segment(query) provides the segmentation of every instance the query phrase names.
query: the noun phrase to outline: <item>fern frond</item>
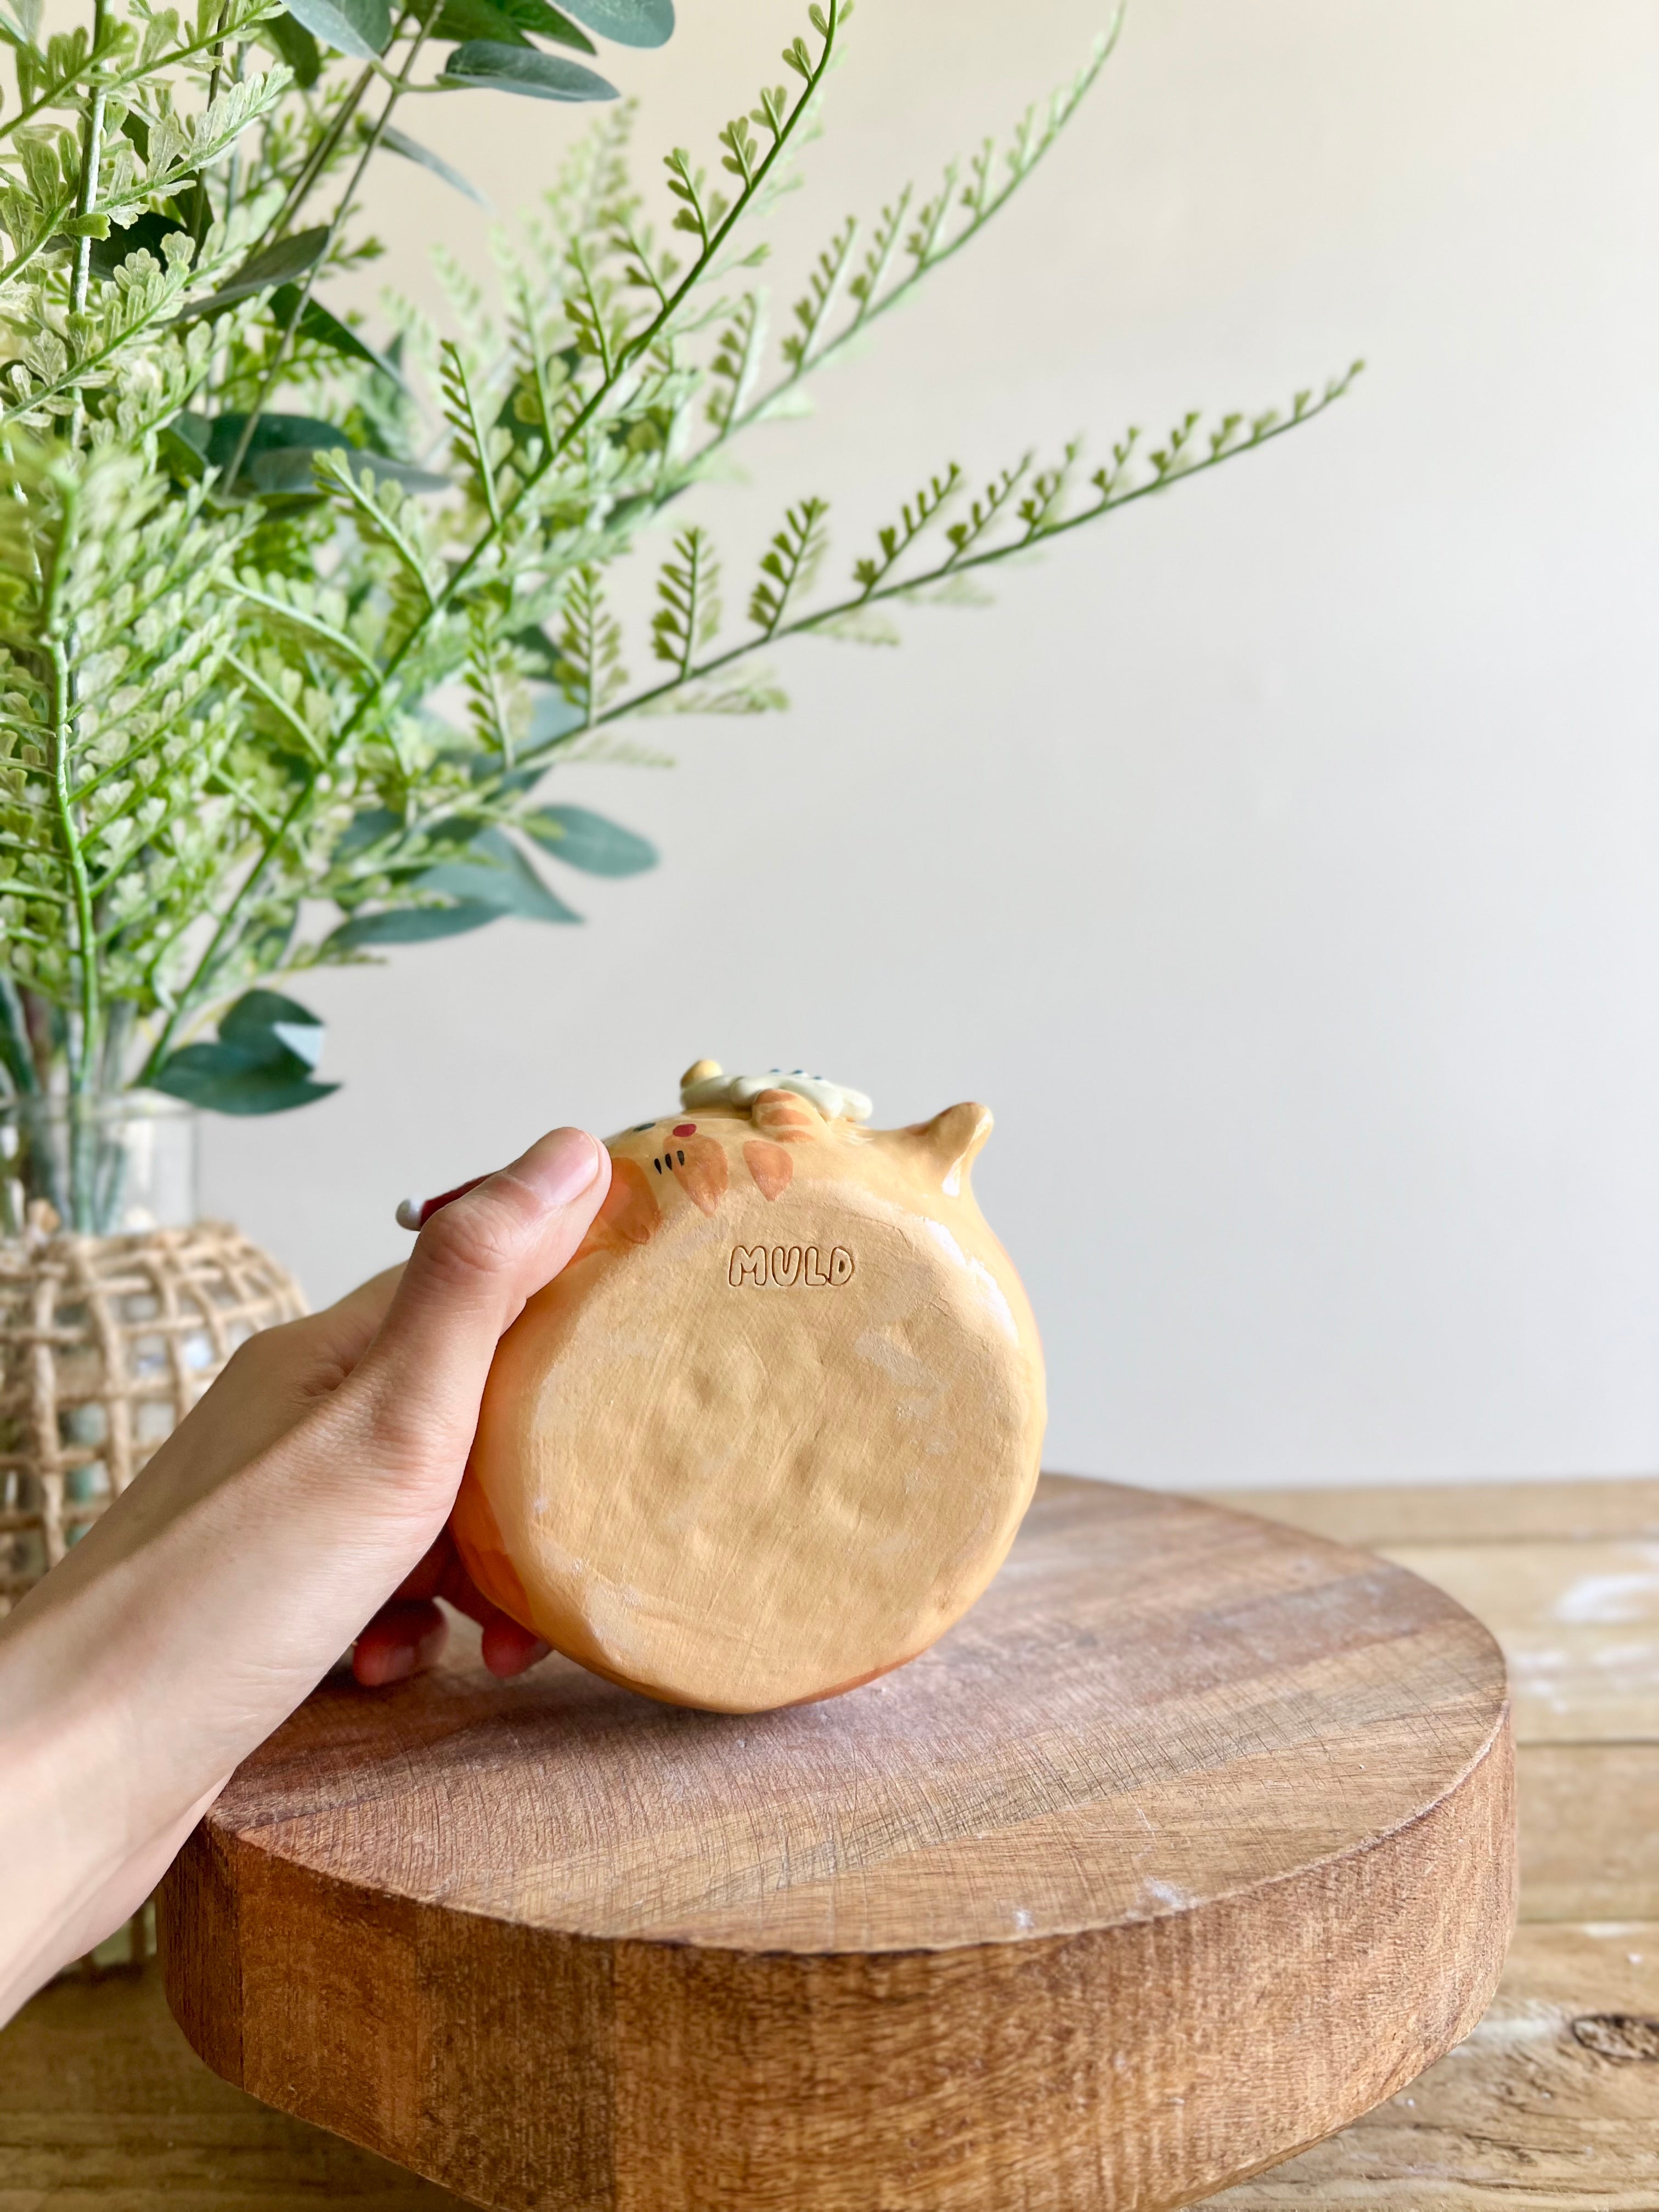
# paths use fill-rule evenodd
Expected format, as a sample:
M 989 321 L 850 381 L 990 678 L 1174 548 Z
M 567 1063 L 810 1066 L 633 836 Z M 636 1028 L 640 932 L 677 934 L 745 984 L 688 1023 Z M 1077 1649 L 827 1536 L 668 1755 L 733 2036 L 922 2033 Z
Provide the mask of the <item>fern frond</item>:
M 600 569 L 586 563 L 572 574 L 566 591 L 558 645 L 560 684 L 567 697 L 583 712 L 586 725 L 591 727 L 626 684 L 627 675 L 622 661 L 622 627 L 609 609 Z
M 719 563 L 711 542 L 702 528 L 695 526 L 674 539 L 674 557 L 664 563 L 656 590 L 660 604 L 651 622 L 654 657 L 677 667 L 683 679 L 687 677 L 698 653 L 712 642 L 720 627 Z
M 890 574 L 918 538 L 958 494 L 964 478 L 957 463 L 951 461 L 943 476 L 933 475 L 902 508 L 898 524 L 882 526 L 878 532 L 878 556 L 863 556 L 854 563 L 854 577 L 866 597 Z
M 334 489 L 349 506 L 362 534 L 368 542 L 384 546 L 394 559 L 396 580 L 412 595 L 413 605 L 424 611 L 435 605 L 436 589 L 420 501 L 395 483 L 366 465 L 357 469 L 349 454 L 338 450 L 320 455 L 314 466 L 319 483 Z
M 884 208 L 862 264 L 854 273 L 849 267 L 855 227 L 852 217 L 825 248 L 794 313 L 804 329 L 783 343 L 786 374 L 741 414 L 720 426 L 725 434 L 775 412 L 783 396 L 807 374 L 845 353 L 873 320 L 907 298 L 926 277 L 965 247 L 1025 182 L 1055 143 L 1097 80 L 1114 48 L 1121 20 L 1121 9 L 1108 33 L 1097 40 L 1083 70 L 1052 95 L 1044 110 L 1030 109 L 1013 128 L 999 164 L 994 141 L 987 140 L 965 165 L 948 163 L 937 191 L 911 213 L 915 191 L 908 184 Z M 842 292 L 853 302 L 852 311 L 833 331 L 828 328 Z M 889 281 L 901 243 L 910 264 L 902 277 Z
M 807 292 L 796 302 L 793 312 L 799 329 L 784 337 L 781 349 L 793 376 L 799 376 L 815 363 L 821 335 L 835 312 L 848 271 L 858 228 L 856 217 L 849 216 L 842 228 L 822 252 L 809 276 Z
M 716 683 L 677 683 L 654 694 L 632 711 L 649 716 L 683 715 L 746 716 L 786 710 L 789 703 L 787 693 L 763 671 L 735 670 L 726 680 Z
M 747 405 L 763 360 L 766 335 L 765 301 L 763 295 L 748 291 L 737 303 L 708 368 L 711 382 L 705 409 L 706 419 L 720 433 L 729 432 Z
M 484 609 L 475 609 L 469 624 L 468 649 L 464 683 L 475 733 L 485 750 L 498 755 L 506 767 L 511 769 L 530 717 L 527 690 L 510 653 L 499 649 Z
M 776 633 L 795 595 L 811 586 L 828 544 L 823 520 L 828 512 L 828 502 L 811 496 L 787 512 L 782 527 L 775 534 L 760 563 L 762 574 L 750 598 L 749 617 L 766 640 Z
M 485 423 L 461 349 L 452 342 L 445 340 L 440 352 L 440 381 L 445 416 L 452 429 L 451 451 L 457 466 L 462 471 L 476 500 L 488 515 L 493 529 L 501 529 L 501 512 L 496 482 L 496 467 L 511 440 L 498 440 Z M 429 606 L 435 609 L 436 598 L 428 593 Z

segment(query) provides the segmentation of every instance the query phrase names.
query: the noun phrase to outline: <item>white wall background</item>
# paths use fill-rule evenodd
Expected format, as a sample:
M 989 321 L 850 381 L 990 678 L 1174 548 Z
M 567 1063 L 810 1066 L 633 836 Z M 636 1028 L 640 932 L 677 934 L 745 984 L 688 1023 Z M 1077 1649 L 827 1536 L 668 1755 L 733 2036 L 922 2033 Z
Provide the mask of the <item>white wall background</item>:
M 400 1253 L 393 1202 L 489 1166 L 559 1119 L 611 1129 L 663 1107 L 689 1060 L 817 1066 L 872 1090 L 885 1121 L 978 1095 L 1000 1117 L 980 1191 L 1030 1285 L 1051 1359 L 1052 1466 L 1179 1486 L 1632 1471 L 1659 1462 L 1659 687 L 1655 679 L 1659 15 L 1645 0 L 1135 0 L 1118 54 L 1069 140 L 997 227 L 861 360 L 823 384 L 818 419 L 757 433 L 749 489 L 711 489 L 698 510 L 741 552 L 783 497 L 832 492 L 843 561 L 920 472 L 955 454 L 975 471 L 1085 425 L 1099 449 L 1126 421 L 1158 427 L 1191 403 L 1261 404 L 1367 355 L 1357 393 L 1317 426 L 1008 574 L 990 611 L 912 615 L 902 654 L 804 642 L 785 656 L 788 717 L 674 725 L 675 771 L 572 771 L 558 793 L 613 812 L 659 841 L 661 871 L 629 884 L 566 879 L 585 930 L 509 925 L 305 985 L 330 1024 L 331 1103 L 278 1121 L 211 1125 L 205 1195 L 297 1267 L 317 1300 Z M 786 207 L 775 281 L 787 293 L 811 241 L 1015 112 L 1080 57 L 1102 1 L 864 0 L 804 192 Z M 641 153 L 709 141 L 795 27 L 786 0 L 684 0 L 681 33 L 660 55 L 605 57 L 643 99 Z M 510 209 L 527 198 L 580 119 L 575 112 L 485 94 L 426 102 L 416 125 Z M 423 173 L 396 164 L 377 211 L 407 284 L 429 238 L 477 250 L 472 210 Z

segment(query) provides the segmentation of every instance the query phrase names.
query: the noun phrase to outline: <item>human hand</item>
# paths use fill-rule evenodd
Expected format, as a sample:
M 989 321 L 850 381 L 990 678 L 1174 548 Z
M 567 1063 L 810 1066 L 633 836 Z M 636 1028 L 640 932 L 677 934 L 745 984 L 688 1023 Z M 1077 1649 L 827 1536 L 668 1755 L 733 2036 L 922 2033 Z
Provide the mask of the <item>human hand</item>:
M 232 1468 L 256 1446 L 276 1442 L 307 1410 L 356 1370 L 385 1322 L 404 1270 L 387 1269 L 322 1313 L 264 1332 L 236 1370 L 234 1388 L 218 1389 L 191 1417 L 202 1425 L 193 1440 L 198 1465 Z M 448 1624 L 436 1601 L 441 1599 L 480 1625 L 482 1656 L 491 1671 L 504 1677 L 518 1674 L 548 1654 L 549 1645 L 491 1603 L 477 1588 L 462 1562 L 447 1522 L 434 1542 L 356 1637 L 351 1653 L 352 1672 L 364 1686 L 387 1686 L 435 1663 L 447 1641 Z
M 447 1523 L 434 1544 L 356 1639 L 351 1664 L 356 1680 L 370 1688 L 392 1684 L 435 1663 L 447 1642 L 448 1626 L 438 1600 L 472 1619 L 481 1627 L 481 1655 L 488 1669 L 501 1677 L 516 1676 L 548 1655 L 550 1646 L 482 1595 L 465 1567 Z
M 451 1595 L 483 1621 L 487 1662 L 508 1674 L 532 1662 L 543 1647 L 477 1597 L 450 1548 L 445 1526 L 472 1439 L 483 1384 L 499 1336 L 574 1251 L 610 1187 L 609 1155 L 584 1132 L 561 1129 L 448 1206 L 422 1229 L 408 1264 L 320 1314 L 251 1339 L 137 1479 L 0 1627 L 0 2018 L 60 1965 L 89 1948 L 139 1905 L 237 1763 L 291 1711 L 355 1639 L 359 1680 L 386 1682 L 431 1661 L 441 1622 L 432 1599 Z

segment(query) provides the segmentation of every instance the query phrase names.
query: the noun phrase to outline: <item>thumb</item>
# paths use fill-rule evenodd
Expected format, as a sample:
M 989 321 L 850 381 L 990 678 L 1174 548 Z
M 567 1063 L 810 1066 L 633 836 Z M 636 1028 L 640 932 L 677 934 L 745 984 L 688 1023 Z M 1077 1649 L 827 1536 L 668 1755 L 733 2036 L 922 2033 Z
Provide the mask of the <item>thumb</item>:
M 458 1468 L 471 1443 L 483 1384 L 498 1342 L 532 1296 L 555 1277 L 572 1257 L 610 1188 L 611 1160 L 603 1145 L 583 1130 L 564 1127 L 544 1136 L 514 1163 L 481 1181 L 431 1217 L 422 1227 L 381 1326 L 347 1387 L 367 1400 L 380 1460 Z

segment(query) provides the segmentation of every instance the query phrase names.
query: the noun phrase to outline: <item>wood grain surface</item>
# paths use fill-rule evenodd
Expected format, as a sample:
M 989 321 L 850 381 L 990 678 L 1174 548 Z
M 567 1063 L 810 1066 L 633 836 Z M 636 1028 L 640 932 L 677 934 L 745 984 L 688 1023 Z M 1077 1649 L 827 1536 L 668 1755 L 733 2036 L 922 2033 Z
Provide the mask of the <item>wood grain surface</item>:
M 1552 1543 L 1536 1540 L 1508 1541 L 1499 1550 L 1473 1556 L 1475 1547 L 1444 1544 L 1389 1546 L 1385 1555 L 1429 1577 L 1478 1612 L 1503 1644 L 1510 1670 L 1517 1740 L 1523 1743 L 1653 1740 L 1659 1732 L 1659 1541 L 1584 1540 Z
M 1437 2066 L 1327 2143 L 1206 2202 L 1212 2212 L 1652 2212 L 1659 2199 L 1659 2066 L 1637 2023 L 1659 2023 L 1659 1925 L 1523 1926 L 1512 1948 L 1496 2001 L 1471 2037 Z M 118 1970 L 94 1987 L 69 1981 L 43 1993 L 0 2038 L 0 2212 L 315 2212 L 320 2205 L 370 2212 L 454 2212 L 464 2200 L 340 2139 L 264 2105 L 212 2075 L 193 2055 L 168 2013 L 155 1964 L 138 1974 Z
M 1659 1478 L 1587 1478 L 1333 1488 L 1244 1489 L 1209 1493 L 1213 1502 L 1365 1548 L 1383 1549 L 1396 1544 L 1454 1544 L 1478 1547 L 1481 1553 L 1518 1540 L 1573 1543 L 1602 1538 L 1659 1538 Z
M 1652 2212 L 1659 2203 L 1659 1923 L 1634 1922 L 1613 1926 L 1523 1926 L 1516 1936 L 1495 2002 L 1471 2037 L 1423 2076 L 1339 2136 L 1272 2172 L 1210 2199 L 1206 2212 Z
M 1048 1480 L 1000 1579 L 969 1619 L 914 1667 L 836 1704 L 744 1719 L 655 1707 L 561 1663 L 513 1685 L 460 1670 L 377 1697 L 331 1683 L 239 1774 L 176 1866 L 162 1900 L 170 1998 L 193 2044 L 229 2080 L 488 2204 L 586 2212 L 1075 2212 L 1180 2205 L 1282 2156 L 1394 2094 L 1474 2025 L 1494 1986 L 1512 1905 L 1511 1766 L 1501 1662 L 1487 1634 L 1445 1595 L 1398 1567 L 1203 1504 L 1099 1485 Z
M 1628 1742 L 1529 1744 L 1517 1752 L 1522 1876 L 1522 1917 L 1535 1921 L 1659 1919 L 1659 1743 Z
M 384 2160 L 261 2104 L 211 2074 L 192 2053 L 167 2010 L 159 1967 L 154 1960 L 143 1969 L 113 1968 L 90 1980 L 69 1976 L 40 1993 L 0 2035 L 0 2212 L 313 2212 L 338 2205 L 373 2212 L 452 2212 L 461 2200 Z
M 1659 1712 L 1639 1742 L 1533 1743 L 1518 1755 L 1523 1930 L 1512 1948 L 1496 2004 L 1459 2052 L 1340 2135 L 1210 2203 L 1233 2212 L 1650 2212 L 1659 2204 L 1659 2061 L 1599 2053 L 1574 2037 L 1571 2022 L 1620 2014 L 1659 2023 L 1659 1929 L 1621 1925 L 1659 1917 Z M 269 2108 L 209 2072 L 169 2017 L 155 1964 L 137 1975 L 123 1969 L 44 1990 L 0 2036 L 0 2212 L 313 2212 L 318 2205 L 371 2206 L 374 2212 L 438 2212 L 463 2200 L 319 2129 Z M 1286 1492 L 1274 1501 L 1284 1516 L 1349 1541 L 1459 1543 L 1467 1569 L 1498 1577 L 1512 1540 L 1641 1538 L 1659 1531 L 1659 1482 L 1474 1484 L 1398 1492 Z M 1459 2085 L 1455 2125 L 1436 2093 L 1444 2078 Z

